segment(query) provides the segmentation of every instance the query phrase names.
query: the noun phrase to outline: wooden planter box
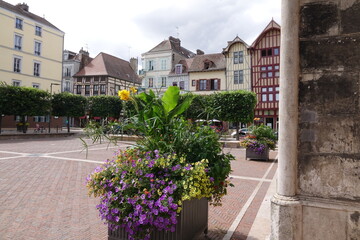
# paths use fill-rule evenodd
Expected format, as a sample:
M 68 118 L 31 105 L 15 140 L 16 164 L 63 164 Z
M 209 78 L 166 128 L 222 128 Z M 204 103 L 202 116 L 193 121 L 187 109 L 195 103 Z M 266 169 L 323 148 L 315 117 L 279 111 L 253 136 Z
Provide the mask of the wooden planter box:
M 151 236 L 151 240 L 190 240 L 195 238 L 203 233 L 207 234 L 208 228 L 208 200 L 205 198 L 199 199 L 201 200 L 196 199 L 189 201 L 185 201 L 183 204 L 183 208 L 178 218 L 178 222 L 176 226 L 176 232 L 156 231 L 152 232 Z M 122 228 L 113 231 L 109 229 L 108 232 L 108 240 L 128 240 L 127 232 Z
M 264 160 L 268 161 L 269 159 L 269 149 L 267 148 L 264 150 L 263 154 L 259 154 L 256 152 L 255 152 L 250 148 L 246 148 L 246 159 Z

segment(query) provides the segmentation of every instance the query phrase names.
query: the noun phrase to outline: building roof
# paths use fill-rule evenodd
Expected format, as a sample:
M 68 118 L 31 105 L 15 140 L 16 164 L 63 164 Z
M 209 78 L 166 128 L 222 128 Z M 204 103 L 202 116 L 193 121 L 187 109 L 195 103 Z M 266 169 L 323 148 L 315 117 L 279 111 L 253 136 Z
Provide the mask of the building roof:
M 164 51 L 168 51 L 170 50 L 176 52 L 181 55 L 187 58 L 190 58 L 194 56 L 196 54 L 181 46 L 181 42 L 180 39 L 170 36 L 169 39 L 163 41 L 153 48 L 147 52 L 142 55 L 147 54 L 149 54 Z
M 16 14 L 21 15 L 25 17 L 29 18 L 39 23 L 55 29 L 61 31 L 60 29 L 59 29 L 44 18 L 41 17 L 29 12 L 29 7 L 25 3 L 21 4 L 13 5 L 4 1 L 0 0 L 0 8 L 3 8 L 15 13 Z
M 247 43 L 237 36 L 233 39 L 235 40 L 229 41 L 228 40 L 228 44 L 227 47 L 223 48 L 223 52 L 222 52 L 223 54 L 229 52 L 231 46 L 236 43 L 240 43 L 244 44 L 247 49 L 249 47 Z
M 194 59 L 195 58 L 187 58 L 189 59 L 184 59 L 179 61 L 178 64 L 181 64 L 183 66 L 182 73 L 183 74 L 187 74 L 190 67 Z M 179 74 L 175 74 L 175 66 L 170 73 L 169 75 L 177 75 Z
M 252 44 L 250 48 L 254 48 L 263 37 L 268 31 L 276 29 L 280 30 L 281 28 L 279 24 L 277 23 L 272 19 L 270 22 L 265 28 L 262 32 L 256 39 Z
M 226 68 L 225 56 L 221 53 L 214 53 L 216 54 L 211 54 L 197 55 L 194 57 L 191 65 L 188 71 L 189 72 L 198 72 L 213 71 L 222 70 Z
M 137 83 L 142 83 L 138 76 L 135 72 L 131 67 L 129 62 L 111 55 L 101 52 L 89 63 L 77 73 L 73 77 L 94 76 L 107 76 L 132 82 Z

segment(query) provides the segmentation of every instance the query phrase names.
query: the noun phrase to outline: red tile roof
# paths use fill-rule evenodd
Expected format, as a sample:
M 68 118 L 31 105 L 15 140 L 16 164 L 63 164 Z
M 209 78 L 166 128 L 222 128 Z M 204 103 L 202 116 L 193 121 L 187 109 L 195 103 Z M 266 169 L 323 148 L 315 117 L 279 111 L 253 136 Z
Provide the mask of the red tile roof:
M 11 4 L 4 1 L 0 0 L 0 8 L 3 8 L 15 13 L 16 14 L 21 15 L 25 17 L 29 18 L 35 21 L 53 28 L 57 30 L 62 31 L 45 19 L 30 12 L 23 9 L 19 4 L 15 6 Z
M 111 55 L 101 52 L 89 63 L 76 74 L 73 77 L 93 76 L 108 76 L 123 80 L 130 81 L 128 82 L 142 83 L 138 76 L 135 72 L 131 67 L 129 62 Z

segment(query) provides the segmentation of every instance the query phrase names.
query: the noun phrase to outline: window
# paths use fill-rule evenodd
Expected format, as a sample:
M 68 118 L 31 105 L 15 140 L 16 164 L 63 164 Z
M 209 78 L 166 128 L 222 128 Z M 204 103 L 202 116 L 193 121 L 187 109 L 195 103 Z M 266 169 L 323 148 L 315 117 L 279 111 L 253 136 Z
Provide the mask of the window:
M 13 80 L 12 84 L 13 86 L 17 86 L 17 87 L 21 86 L 21 81 L 17 80 Z
M 33 75 L 36 76 L 40 76 L 40 63 L 38 62 L 34 62 L 34 70 Z
M 161 85 L 162 87 L 166 87 L 166 77 L 161 77 Z
M 153 87 L 153 78 L 149 78 L 148 87 Z
M 76 92 L 77 94 L 81 94 L 82 85 L 77 85 L 76 88 Z
M 266 102 L 267 100 L 267 94 L 262 94 L 262 102 Z
M 207 80 L 199 80 L 199 90 L 202 91 L 206 90 L 206 84 Z
M 42 28 L 39 26 L 35 26 L 35 35 L 40 36 L 42 36 Z
M 273 51 L 274 51 L 274 55 L 277 56 L 279 55 L 279 48 L 274 48 Z
M 94 85 L 93 88 L 93 95 L 98 95 L 99 89 L 99 85 Z
M 41 54 L 41 43 L 36 41 L 35 42 L 35 47 L 34 54 L 40 56 Z
M 261 73 L 260 72 L 261 78 L 266 78 L 279 77 L 279 65 L 270 65 L 266 66 L 262 66 L 260 67 Z
M 148 71 L 150 71 L 154 70 L 154 61 L 153 60 L 149 60 L 148 65 Z
M 173 82 L 172 85 L 173 86 L 178 86 L 177 82 Z
M 196 80 L 192 80 L 192 86 L 195 86 L 196 84 Z
M 64 76 L 67 77 L 71 77 L 71 67 L 66 67 L 65 69 Z
M 276 101 L 279 101 L 279 93 L 276 93 Z
M 219 90 L 219 84 L 218 86 L 219 80 L 217 79 L 211 79 L 210 91 L 211 90 Z
M 70 81 L 65 81 L 65 86 L 64 91 L 67 92 L 71 92 L 71 90 Z
M 273 101 L 273 94 L 272 93 L 268 95 L 268 101 Z
M 100 94 L 106 94 L 106 85 L 105 84 L 101 84 L 100 87 Z
M 179 84 L 180 89 L 183 90 L 184 88 L 184 81 L 180 81 Z
M 166 59 L 162 59 L 161 62 L 161 68 L 162 70 L 166 70 Z
M 90 85 L 85 85 L 85 96 L 89 96 L 90 94 Z
M 23 28 L 23 20 L 19 18 L 16 18 L 16 20 L 15 27 L 22 30 Z
M 14 57 L 14 72 L 16 72 L 20 73 L 21 71 L 21 58 L 17 57 Z
M 32 83 L 32 87 L 35 88 L 39 89 L 40 88 L 40 84 L 38 83 Z
M 239 71 L 234 71 L 234 84 L 243 84 L 243 76 L 244 78 L 243 74 L 243 70 L 237 70 Z
M 234 64 L 244 63 L 243 62 L 243 51 L 238 51 L 240 52 L 234 52 Z
M 34 116 L 33 120 L 35 121 L 33 122 L 49 122 L 49 116 Z
M 91 77 L 85 77 L 85 82 L 90 83 L 91 81 Z
M 182 74 L 182 65 L 181 64 L 177 64 L 175 67 L 175 74 Z
M 22 36 L 18 35 L 15 35 L 15 39 L 14 48 L 17 50 L 21 50 L 22 48 Z

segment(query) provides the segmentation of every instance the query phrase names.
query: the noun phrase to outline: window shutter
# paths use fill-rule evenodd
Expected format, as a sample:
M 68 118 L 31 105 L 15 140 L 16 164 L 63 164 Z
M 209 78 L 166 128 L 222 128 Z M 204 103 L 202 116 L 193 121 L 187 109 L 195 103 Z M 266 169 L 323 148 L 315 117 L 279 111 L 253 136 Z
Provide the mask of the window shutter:
M 221 85 L 220 82 L 221 84 L 221 79 L 218 79 L 218 89 L 216 90 L 221 90 Z
M 199 91 L 199 87 L 200 81 L 198 80 L 196 80 L 196 91 Z
M 211 80 L 209 79 L 207 80 L 206 81 L 206 90 L 209 90 L 207 91 L 211 90 Z

